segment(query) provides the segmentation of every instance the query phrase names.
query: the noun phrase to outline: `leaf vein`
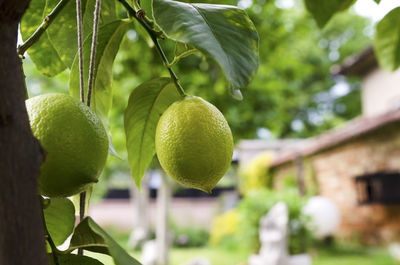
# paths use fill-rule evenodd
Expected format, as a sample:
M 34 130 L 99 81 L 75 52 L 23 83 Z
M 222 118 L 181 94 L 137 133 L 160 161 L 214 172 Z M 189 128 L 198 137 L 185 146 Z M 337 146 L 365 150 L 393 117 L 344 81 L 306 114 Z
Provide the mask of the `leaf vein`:
M 225 52 L 222 55 L 224 56 L 230 67 L 232 67 L 232 64 L 230 59 L 229 56 L 225 55 L 227 54 L 227 52 L 221 44 L 221 43 L 218 37 L 217 39 L 217 35 L 214 31 L 210 24 L 206 18 L 202 13 L 200 8 L 199 8 L 195 5 L 194 4 L 190 4 L 199 14 L 203 19 L 204 21 L 207 25 L 212 34 L 212 35 L 220 48 L 220 49 Z

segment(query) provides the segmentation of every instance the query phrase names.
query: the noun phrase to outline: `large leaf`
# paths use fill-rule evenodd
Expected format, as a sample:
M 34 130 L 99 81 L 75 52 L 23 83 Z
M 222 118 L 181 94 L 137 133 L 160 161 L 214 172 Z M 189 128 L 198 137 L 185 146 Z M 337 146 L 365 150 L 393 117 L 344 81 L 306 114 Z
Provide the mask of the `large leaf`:
M 236 88 L 246 87 L 256 72 L 258 67 L 258 34 L 252 22 L 245 11 L 234 6 L 206 4 L 191 4 L 167 0 L 153 0 L 153 14 L 157 24 L 164 32 L 169 37 L 175 40 L 191 44 L 205 54 L 215 59 L 222 68 L 230 85 Z
M 57 256 L 58 261 L 58 265 L 104 265 L 104 264 L 97 260 L 93 258 L 85 256 L 80 256 L 72 254 L 68 254 L 64 255 L 61 255 Z M 55 265 L 54 259 L 52 255 L 50 253 L 49 257 L 50 265 Z
M 143 83 L 134 89 L 129 98 L 128 105 L 125 112 L 124 121 L 129 164 L 130 164 L 132 177 L 134 178 L 136 184 L 140 189 L 140 182 L 155 153 L 155 137 L 156 127 L 160 117 L 166 108 L 172 103 L 180 99 L 180 96 L 170 78 L 159 78 Z
M 342 11 L 350 7 L 355 1 L 353 0 L 305 0 L 305 4 L 307 9 L 312 15 L 316 21 L 318 25 L 318 26 L 322 28 L 331 18 L 335 13 Z
M 62 10 L 43 34 L 37 43 L 36 43 L 28 49 L 28 53 L 39 70 L 45 75 L 53 76 L 61 72 L 66 68 L 71 67 L 77 51 L 77 41 L 76 10 L 75 1 L 69 0 Z M 32 0 L 29 7 L 24 16 L 21 22 L 21 34 L 24 41 L 32 34 L 45 18 L 57 4 L 60 0 Z M 82 0 L 83 32 L 83 38 L 86 38 L 92 31 L 93 15 L 95 0 Z M 115 1 L 111 0 L 102 1 L 100 19 L 100 25 L 102 25 L 116 19 L 115 12 Z
M 71 239 L 69 248 L 66 252 L 70 252 L 76 249 L 80 248 L 95 252 L 109 255 L 110 253 L 108 249 L 108 246 L 103 236 L 93 231 L 89 224 L 90 217 L 86 217 L 83 221 L 81 221 L 75 229 L 74 233 Z
M 32 60 L 35 64 L 39 71 L 48 76 L 53 76 L 61 72 L 66 69 L 66 65 L 62 61 L 53 45 L 50 41 L 47 32 L 44 32 L 39 41 L 28 49 L 28 53 Z M 58 1 L 52 1 L 52 5 L 46 0 L 32 0 L 22 19 L 20 26 L 21 36 L 24 41 L 35 32 L 35 31 L 42 22 L 45 16 L 50 12 L 57 2 Z M 55 20 L 52 26 L 57 26 Z
M 391 11 L 377 24 L 376 31 L 374 39 L 374 50 L 376 54 L 381 67 L 390 71 L 397 69 L 400 65 L 400 6 Z
M 73 203 L 69 199 L 63 198 L 51 198 L 49 206 L 44 210 L 44 214 L 46 225 L 51 237 L 56 245 L 61 245 L 68 237 L 72 232 L 74 228 L 75 220 L 75 211 Z
M 94 76 L 94 82 L 92 94 L 91 108 L 95 111 L 102 120 L 105 121 L 112 104 L 112 69 L 113 63 L 123 37 L 128 29 L 130 23 L 123 20 L 117 20 L 102 26 L 99 30 L 95 61 Z M 72 66 L 69 83 L 70 94 L 74 97 L 79 98 L 80 93 L 79 74 L 79 63 L 78 56 L 76 56 Z M 84 76 L 88 77 L 90 57 L 90 46 L 91 48 L 92 35 L 89 35 L 84 42 L 84 52 L 83 56 L 84 64 Z M 86 89 L 88 86 L 86 77 L 85 84 Z
M 91 251 L 111 255 L 116 265 L 140 265 L 140 262 L 139 262 L 128 254 L 124 249 L 120 247 L 116 241 L 110 236 L 97 224 L 89 217 L 87 217 L 81 221 L 75 229 L 74 233 L 71 239 L 70 247 L 68 251 L 73 251 L 74 249 L 81 248 Z
M 150 17 L 152 17 L 152 1 L 150 0 L 144 0 L 146 1 L 141 1 L 141 8 L 145 11 L 147 16 Z

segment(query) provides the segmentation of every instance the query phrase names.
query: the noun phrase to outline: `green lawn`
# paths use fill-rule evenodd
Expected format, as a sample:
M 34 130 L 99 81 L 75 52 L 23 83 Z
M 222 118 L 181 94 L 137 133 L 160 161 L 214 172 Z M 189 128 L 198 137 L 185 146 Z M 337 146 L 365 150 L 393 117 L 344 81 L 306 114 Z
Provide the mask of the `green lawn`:
M 171 253 L 171 265 L 179 265 L 184 263 L 196 257 L 203 257 L 209 259 L 213 265 L 234 265 L 245 262 L 248 258 L 246 253 L 240 252 L 235 251 L 235 252 L 223 250 L 216 248 L 190 248 L 186 249 L 182 248 L 180 249 L 174 249 Z
M 343 248 L 339 249 L 328 250 L 324 249 L 320 250 L 315 250 L 312 252 L 313 260 L 313 265 L 398 265 L 399 263 L 394 262 L 385 249 L 380 249 Z M 247 254 L 236 251 L 232 251 L 216 248 L 174 248 L 170 254 L 170 265 L 181 265 L 194 258 L 195 257 L 204 257 L 210 260 L 213 265 L 234 265 L 243 264 L 247 259 Z M 110 257 L 104 255 L 94 254 L 91 256 L 95 257 L 104 263 L 104 265 L 114 265 Z M 140 260 L 140 252 L 134 252 L 131 254 L 139 260 Z
M 337 243 L 336 246 L 329 248 L 320 246 L 310 252 L 313 261 L 313 265 L 400 265 L 400 263 L 394 261 L 385 248 L 370 248 L 354 245 L 344 245 Z M 209 259 L 212 265 L 244 265 L 248 258 L 248 254 L 243 251 L 231 251 L 222 248 L 208 247 L 198 248 L 173 248 L 170 254 L 170 265 L 181 265 L 196 257 L 203 257 Z M 110 227 L 107 230 L 122 247 L 126 247 L 129 236 L 129 232 L 122 232 Z M 106 265 L 114 265 L 112 259 L 108 256 L 94 253 L 90 253 L 91 256 L 97 258 Z M 134 257 L 140 261 L 141 257 L 141 253 L 137 251 L 129 253 Z
M 206 248 L 174 248 L 170 253 L 170 265 L 179 265 L 183 264 L 196 257 L 203 257 L 209 259 L 213 265 L 236 265 L 243 262 L 247 261 L 247 256 L 245 253 L 226 251 L 226 250 Z M 109 256 L 95 253 L 87 253 L 91 256 L 101 261 L 105 265 L 114 265 L 111 258 Z M 139 252 L 131 252 L 132 256 L 133 256 L 140 261 L 141 255 Z
M 313 254 L 313 265 L 393 265 L 397 264 L 389 254 L 386 249 L 365 249 L 357 248 L 359 249 L 351 248 L 346 249 L 343 247 L 340 249 L 329 250 L 325 249 L 316 251 Z

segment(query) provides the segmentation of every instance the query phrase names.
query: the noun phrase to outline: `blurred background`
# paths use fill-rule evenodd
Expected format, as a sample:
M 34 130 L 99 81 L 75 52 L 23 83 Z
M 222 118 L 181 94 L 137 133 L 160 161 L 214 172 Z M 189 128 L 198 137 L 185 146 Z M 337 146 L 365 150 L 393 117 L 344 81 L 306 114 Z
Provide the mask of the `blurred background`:
M 109 156 L 106 167 L 99 183 L 94 186 L 88 213 L 137 258 L 145 264 L 204 265 L 270 264 L 257 262 L 264 250 L 274 251 L 275 245 L 283 242 L 293 263 L 298 265 L 361 264 L 387 265 L 400 263 L 400 91 L 397 86 L 400 82 L 400 72 L 389 73 L 380 69 L 371 46 L 376 22 L 400 2 L 395 0 L 383 0 L 379 6 L 372 0 L 358 0 L 350 10 L 336 15 L 323 30 L 319 29 L 301 0 L 218 0 L 220 4 L 236 5 L 246 10 L 257 28 L 260 38 L 260 66 L 257 74 L 248 87 L 242 90 L 244 99 L 240 103 L 231 97 L 222 73 L 214 61 L 197 54 L 184 58 L 174 67 L 187 93 L 202 97 L 216 106 L 225 116 L 231 128 L 236 145 L 231 168 L 210 195 L 200 191 L 185 188 L 173 182 L 161 171 L 155 158 L 143 181 L 141 193 L 133 184 L 127 159 L 123 118 L 129 95 L 134 88 L 143 82 L 159 76 L 168 76 L 155 49 L 148 48 L 148 39 L 137 24 L 133 25 L 123 41 L 114 65 L 113 105 L 109 118 L 109 127 L 116 152 L 120 158 Z M 29 96 L 52 92 L 68 93 L 68 71 L 50 79 L 39 73 L 28 57 L 24 64 Z M 287 213 L 271 214 L 260 226 L 260 220 L 279 202 L 285 202 Z M 271 243 L 260 235 L 276 230 L 288 236 Z M 279 220 L 279 216 L 287 216 L 288 229 L 271 228 L 268 222 Z M 162 44 L 171 60 L 174 53 L 174 43 L 165 40 Z M 110 258 L 99 256 L 105 264 L 113 264 Z

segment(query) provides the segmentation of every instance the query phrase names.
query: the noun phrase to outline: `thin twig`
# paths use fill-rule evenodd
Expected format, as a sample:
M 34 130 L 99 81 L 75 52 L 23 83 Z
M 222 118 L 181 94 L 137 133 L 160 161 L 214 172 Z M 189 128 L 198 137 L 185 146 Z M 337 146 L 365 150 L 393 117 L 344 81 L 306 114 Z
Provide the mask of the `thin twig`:
M 29 48 L 39 40 L 41 36 L 45 31 L 48 27 L 54 20 L 61 11 L 69 1 L 70 0 L 61 0 L 50 13 L 46 16 L 41 24 L 31 36 L 21 45 L 17 48 L 18 55 L 22 58 L 24 58 L 24 54 L 28 48 Z
M 95 57 L 97 41 L 98 29 L 99 20 L 101 4 L 101 0 L 96 0 L 95 6 L 93 26 L 93 33 L 92 38 L 91 51 L 89 67 L 88 89 L 87 100 L 87 106 L 90 108 L 93 83 L 93 79 L 95 63 Z M 85 214 L 86 192 L 82 192 L 81 194 L 80 192 L 80 213 L 79 211 L 80 221 L 84 220 L 83 219 Z M 83 255 L 83 249 L 79 248 L 78 251 L 78 255 Z
M 93 83 L 93 79 L 95 64 L 96 44 L 97 44 L 98 30 L 99 19 L 101 6 L 101 0 L 96 0 L 95 7 L 94 15 L 93 30 L 90 60 L 89 72 L 88 85 L 87 104 L 90 108 Z
M 177 76 L 171 67 L 168 66 L 169 64 L 168 60 L 158 41 L 159 40 L 155 37 L 151 36 L 156 48 L 158 51 L 163 61 L 165 66 L 166 66 L 175 85 L 178 91 L 182 97 L 185 97 L 186 95 L 182 87 L 179 82 L 179 80 Z
M 81 193 L 80 194 L 80 205 L 79 203 L 80 209 L 79 213 L 80 219 L 78 220 L 82 221 L 84 217 L 85 213 L 86 196 L 86 191 L 85 191 Z
M 86 191 L 80 193 L 79 204 L 79 221 L 81 222 L 83 219 L 85 215 L 85 211 L 86 197 Z M 82 256 L 83 254 L 83 250 L 84 249 L 80 248 L 78 250 L 78 255 Z
M 129 5 L 129 3 L 124 0 L 116 0 L 119 2 L 123 5 L 128 12 L 130 16 L 134 18 L 149 32 L 149 30 L 153 34 L 157 36 L 162 35 L 162 33 L 161 32 L 157 32 L 153 30 L 154 22 L 146 16 L 142 19 L 137 16 L 137 12 L 134 8 Z M 141 10 L 141 7 L 139 1 L 138 4 L 138 10 Z
M 77 24 L 78 49 L 79 61 L 79 68 L 80 88 L 80 99 L 84 104 L 85 100 L 85 96 L 84 79 L 84 74 L 83 55 L 83 51 L 82 30 L 82 17 L 81 4 L 81 0 L 76 0 L 76 4 Z
M 148 33 L 152 40 L 155 45 L 156 48 L 159 53 L 164 64 L 167 68 L 172 79 L 179 93 L 182 97 L 185 97 L 186 95 L 182 87 L 179 82 L 179 80 L 177 76 L 171 67 L 169 66 L 170 64 L 158 40 L 159 35 L 158 32 L 154 31 L 151 27 L 147 22 L 147 21 L 141 19 L 137 17 L 136 12 L 132 6 L 125 0 L 116 0 L 119 2 L 123 5 L 128 12 L 130 16 L 136 19 L 144 28 Z

